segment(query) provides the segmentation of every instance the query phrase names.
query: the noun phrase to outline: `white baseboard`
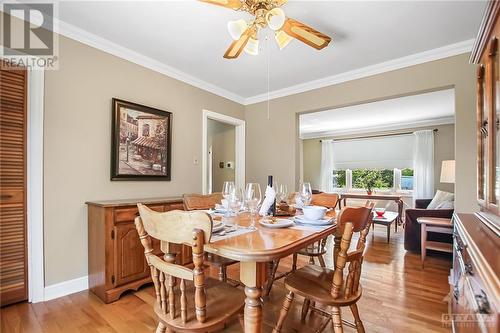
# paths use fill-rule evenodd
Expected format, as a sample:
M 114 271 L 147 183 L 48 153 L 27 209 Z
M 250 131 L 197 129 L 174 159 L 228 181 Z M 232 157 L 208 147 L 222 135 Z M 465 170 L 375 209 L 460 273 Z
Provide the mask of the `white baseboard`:
M 44 301 L 46 301 L 61 297 L 84 290 L 88 289 L 88 276 L 85 276 L 78 278 L 51 285 L 44 288 Z

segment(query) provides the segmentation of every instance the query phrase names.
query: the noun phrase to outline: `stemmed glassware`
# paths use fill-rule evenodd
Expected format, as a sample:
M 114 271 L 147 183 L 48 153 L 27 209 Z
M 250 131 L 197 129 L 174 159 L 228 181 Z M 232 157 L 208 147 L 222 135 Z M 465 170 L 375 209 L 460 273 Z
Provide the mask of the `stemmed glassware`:
M 299 191 L 299 195 L 303 204 L 304 207 L 309 205 L 311 201 L 312 197 L 312 191 L 311 186 L 309 182 L 306 182 L 302 183 Z
M 230 211 L 229 205 L 229 201 L 231 193 L 233 193 L 234 189 L 235 189 L 235 185 L 233 181 L 225 181 L 223 184 L 222 195 L 225 201 L 224 204 L 226 209 L 225 216 L 223 217 L 228 218 L 229 216 L 229 209 Z
M 234 187 L 229 197 L 229 206 L 231 211 L 233 215 L 237 218 L 238 214 L 242 208 L 244 204 L 244 198 L 242 189 Z
M 277 197 L 278 199 L 278 204 L 282 202 L 287 202 L 288 190 L 286 185 L 284 184 L 280 184 L 278 187 Z
M 247 183 L 244 195 L 244 200 L 250 212 L 251 219 L 251 223 L 250 228 L 255 230 L 255 216 L 256 214 L 262 199 L 262 195 L 260 185 L 257 183 Z

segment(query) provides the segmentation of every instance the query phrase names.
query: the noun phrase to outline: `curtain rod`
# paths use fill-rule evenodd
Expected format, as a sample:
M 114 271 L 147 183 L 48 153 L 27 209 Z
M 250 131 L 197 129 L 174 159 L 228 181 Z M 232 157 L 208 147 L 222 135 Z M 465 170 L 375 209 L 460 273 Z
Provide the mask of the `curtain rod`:
M 392 136 L 407 135 L 412 134 L 415 132 L 403 132 L 399 133 L 385 134 L 366 136 L 354 137 L 350 138 L 332 139 L 335 141 L 342 141 L 358 139 L 366 139 L 371 138 L 388 137 Z M 438 132 L 438 129 L 433 129 L 434 134 L 435 133 Z M 319 142 L 322 142 L 324 140 L 319 140 Z

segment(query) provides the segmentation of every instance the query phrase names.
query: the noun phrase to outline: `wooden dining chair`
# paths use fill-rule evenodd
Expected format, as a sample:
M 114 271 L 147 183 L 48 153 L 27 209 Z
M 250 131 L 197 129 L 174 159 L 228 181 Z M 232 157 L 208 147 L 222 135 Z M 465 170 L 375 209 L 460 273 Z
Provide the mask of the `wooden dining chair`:
M 273 261 L 266 289 L 265 295 L 269 295 L 274 281 L 279 279 L 296 270 L 297 266 L 298 255 L 309 256 L 309 264 L 315 264 L 315 257 L 322 267 L 326 267 L 324 256 L 326 253 L 326 248 L 327 238 L 324 238 L 308 246 L 293 254 L 291 271 L 276 277 L 277 267 L 278 269 L 280 259 Z M 311 205 L 323 206 L 329 208 L 335 215 L 335 209 L 337 206 L 340 198 L 338 194 L 326 193 L 312 194 Z
M 319 332 L 324 330 L 328 323 L 332 320 L 335 333 L 343 333 L 343 324 L 355 328 L 359 332 L 365 332 L 358 310 L 357 301 L 361 298 L 362 292 L 360 281 L 366 238 L 370 228 L 373 203 L 366 207 L 344 207 L 338 218 L 339 231 L 342 235 L 334 270 L 315 265 L 309 265 L 299 269 L 285 278 L 285 286 L 288 291 L 281 309 L 280 314 L 273 333 L 279 333 L 285 320 L 296 293 L 304 298 L 301 314 L 301 320 L 304 321 L 309 310 L 328 317 L 315 332 Z M 340 308 L 350 306 L 350 308 L 356 323 L 350 323 L 342 319 Z M 359 232 L 360 236 L 354 250 L 349 251 L 353 232 Z M 323 304 L 331 307 L 331 311 L 317 308 L 313 303 Z M 348 263 L 347 272 L 344 271 Z
M 206 195 L 196 194 L 183 194 L 183 202 L 185 210 L 189 211 L 198 210 L 206 210 L 215 208 L 216 204 L 220 203 L 222 199 L 222 193 L 215 193 Z M 218 272 L 219 279 L 225 282 L 228 280 L 227 273 L 227 267 L 233 264 L 237 263 L 237 261 L 229 259 L 219 256 L 212 254 L 206 254 L 206 261 L 211 265 L 217 268 Z M 239 283 L 236 281 L 231 281 L 237 284 Z
M 142 204 L 138 204 L 140 216 L 135 219 L 135 225 L 138 232 L 151 273 L 155 291 L 156 299 L 154 310 L 159 320 L 156 332 L 206 332 L 224 328 L 225 324 L 234 317 L 242 314 L 245 296 L 241 291 L 224 282 L 204 277 L 204 245 L 209 242 L 212 232 L 212 218 L 204 212 L 193 212 L 173 211 L 160 213 L 152 210 Z M 168 243 L 192 245 L 194 269 L 175 264 L 175 254 L 168 253 Z M 161 248 L 166 253 L 163 259 L 153 253 L 151 237 L 161 241 Z
M 195 210 L 206 210 L 215 208 L 216 204 L 220 204 L 223 198 L 222 193 L 218 192 L 219 193 L 214 193 L 206 195 L 196 194 L 183 194 L 183 201 L 184 209 L 188 211 Z

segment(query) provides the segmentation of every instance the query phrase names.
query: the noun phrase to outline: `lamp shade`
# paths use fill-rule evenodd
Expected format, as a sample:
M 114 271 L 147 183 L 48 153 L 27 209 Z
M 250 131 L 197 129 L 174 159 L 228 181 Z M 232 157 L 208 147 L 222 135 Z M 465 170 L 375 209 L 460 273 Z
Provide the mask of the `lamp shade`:
M 245 52 L 251 55 L 258 55 L 259 51 L 259 40 L 254 38 L 250 38 L 244 50 Z
M 227 22 L 229 23 L 227 25 L 229 33 L 234 40 L 239 40 L 242 34 L 247 30 L 248 26 L 248 25 L 244 19 L 239 19 L 241 20 Z
M 269 11 L 266 15 L 266 20 L 268 24 L 269 28 L 276 31 L 282 28 L 285 22 L 286 17 L 284 12 L 282 9 L 277 7 Z
M 440 182 L 443 183 L 455 183 L 455 160 L 444 160 L 443 162 L 442 160 L 442 165 L 440 178 Z
M 287 46 L 292 40 L 293 38 L 282 30 L 275 32 L 275 39 L 277 42 L 280 49 L 280 50 Z

